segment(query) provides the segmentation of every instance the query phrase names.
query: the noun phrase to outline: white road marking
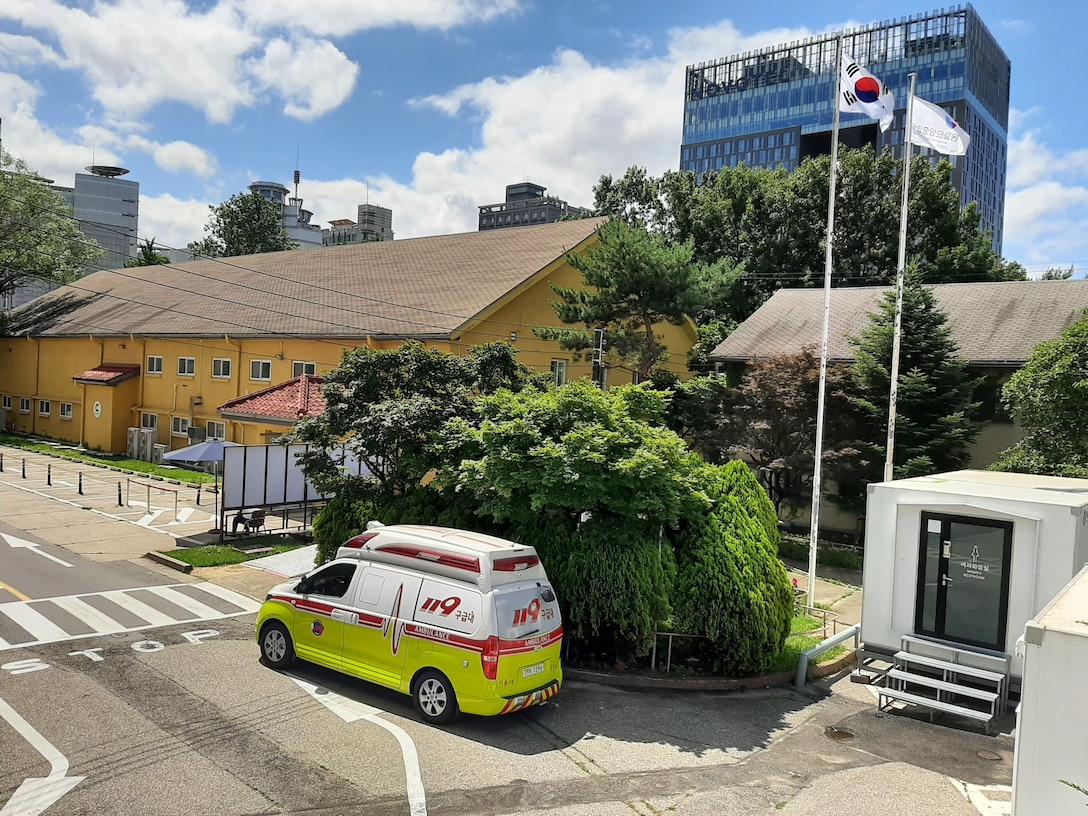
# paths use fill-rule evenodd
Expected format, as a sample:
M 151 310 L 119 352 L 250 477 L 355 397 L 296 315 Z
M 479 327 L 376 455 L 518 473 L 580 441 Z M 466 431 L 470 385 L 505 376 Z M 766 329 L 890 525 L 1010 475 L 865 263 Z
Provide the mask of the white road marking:
M 160 587 L 155 594 L 195 615 L 202 619 L 213 619 L 218 617 L 222 614 L 217 610 L 198 601 L 193 598 L 170 587 Z
M 4 614 L 39 642 L 52 642 L 68 638 L 68 633 L 30 606 L 25 602 L 12 602 L 0 606 Z
M 342 696 L 289 674 L 285 675 L 317 701 L 346 722 L 353 722 L 361 719 L 375 724 L 390 732 L 397 740 L 401 748 L 406 777 L 407 796 L 409 803 L 411 816 L 426 816 L 427 812 L 425 791 L 421 777 L 416 747 L 408 734 L 398 726 L 380 718 L 380 714 L 387 713 L 380 709 Z
M 93 628 L 98 633 L 109 633 L 125 628 L 122 624 L 106 615 L 80 598 L 75 596 L 51 598 L 51 602 Z
M 82 776 L 66 776 L 69 766 L 67 759 L 25 720 L 5 701 L 0 698 L 0 714 L 50 765 L 50 774 L 44 778 L 26 778 L 0 811 L 0 816 L 37 816 L 86 778 Z
M 99 593 L 100 596 L 114 603 L 141 618 L 152 626 L 164 626 L 179 622 L 170 616 L 147 604 L 127 594 L 130 590 L 118 590 Z
M 13 549 L 25 549 L 37 555 L 41 556 L 61 565 L 69 568 L 73 565 L 39 549 L 42 545 L 8 534 L 0 533 L 0 537 Z

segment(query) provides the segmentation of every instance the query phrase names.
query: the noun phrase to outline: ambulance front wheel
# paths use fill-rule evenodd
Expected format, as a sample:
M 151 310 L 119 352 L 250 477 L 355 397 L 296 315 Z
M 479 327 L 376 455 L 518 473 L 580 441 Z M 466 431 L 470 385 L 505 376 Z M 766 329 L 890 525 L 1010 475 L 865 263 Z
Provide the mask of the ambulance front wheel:
M 276 669 L 286 669 L 293 663 L 295 655 L 290 636 L 285 626 L 277 621 L 273 621 L 266 624 L 262 630 L 260 640 L 260 648 L 262 657 L 269 666 Z
M 443 723 L 452 720 L 456 715 L 458 710 L 455 692 L 452 685 L 446 676 L 435 670 L 425 670 L 419 674 L 414 685 L 413 698 L 416 709 L 425 721 L 431 723 Z

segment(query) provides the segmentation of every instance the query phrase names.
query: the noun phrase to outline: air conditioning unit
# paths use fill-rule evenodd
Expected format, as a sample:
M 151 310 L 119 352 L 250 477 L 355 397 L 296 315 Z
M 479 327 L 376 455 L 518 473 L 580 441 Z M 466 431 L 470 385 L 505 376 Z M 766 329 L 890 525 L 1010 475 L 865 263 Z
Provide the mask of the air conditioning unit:
M 127 431 L 127 446 L 126 451 L 129 459 L 140 459 L 140 434 L 141 428 L 135 427 L 130 427 Z
M 200 443 L 206 440 L 206 429 L 197 427 L 190 426 L 187 431 L 190 444 Z
M 165 444 L 155 443 L 152 448 L 151 462 L 155 464 L 162 464 L 164 460 L 164 454 L 169 451 L 170 446 Z
M 158 439 L 157 429 L 149 428 L 140 428 L 139 454 L 138 458 L 145 461 L 151 461 L 153 445 L 157 443 Z

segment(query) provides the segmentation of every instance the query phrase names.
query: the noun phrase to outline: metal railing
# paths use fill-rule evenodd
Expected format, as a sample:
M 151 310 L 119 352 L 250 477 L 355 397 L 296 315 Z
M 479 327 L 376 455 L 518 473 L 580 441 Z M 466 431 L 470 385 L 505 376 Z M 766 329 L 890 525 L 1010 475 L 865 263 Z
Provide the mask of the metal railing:
M 809 662 L 812 658 L 817 657 L 827 651 L 852 638 L 854 642 L 855 651 L 860 647 L 860 624 L 855 624 L 806 650 L 800 654 L 794 687 L 801 688 L 805 687 Z

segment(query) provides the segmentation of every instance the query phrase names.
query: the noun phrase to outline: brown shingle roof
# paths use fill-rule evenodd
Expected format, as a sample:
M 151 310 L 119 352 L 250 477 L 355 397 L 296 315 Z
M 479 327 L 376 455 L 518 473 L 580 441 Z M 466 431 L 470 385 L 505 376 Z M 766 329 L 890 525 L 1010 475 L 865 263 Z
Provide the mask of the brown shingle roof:
M 961 357 L 976 365 L 1022 365 L 1038 343 L 1058 337 L 1065 329 L 1082 319 L 1088 304 L 1088 280 L 1077 280 L 942 284 L 932 286 L 938 303 L 946 315 Z M 824 293 L 822 289 L 781 289 L 711 352 L 710 358 L 719 361 L 746 361 L 756 357 L 797 352 L 807 344 L 819 350 L 822 336 Z M 859 335 L 869 323 L 869 315 L 877 311 L 879 298 L 892 287 L 858 287 L 832 289 L 829 329 L 828 356 L 831 361 L 853 361 L 853 350 L 846 337 Z
M 105 364 L 83 372 L 73 377 L 74 382 L 88 384 L 101 384 L 114 386 L 139 374 L 140 370 L 140 365 L 113 365 Z
M 291 423 L 306 416 L 315 416 L 324 414 L 326 403 L 319 387 L 324 379 L 304 374 L 296 378 L 229 401 L 219 407 L 220 414 L 226 418 L 281 420 Z
M 44 336 L 148 334 L 154 336 L 292 336 L 332 338 L 374 336 L 446 337 L 526 280 L 589 238 L 606 219 L 594 218 L 530 227 L 338 246 L 98 272 L 37 299 L 11 313 L 9 325 L 16 332 Z

